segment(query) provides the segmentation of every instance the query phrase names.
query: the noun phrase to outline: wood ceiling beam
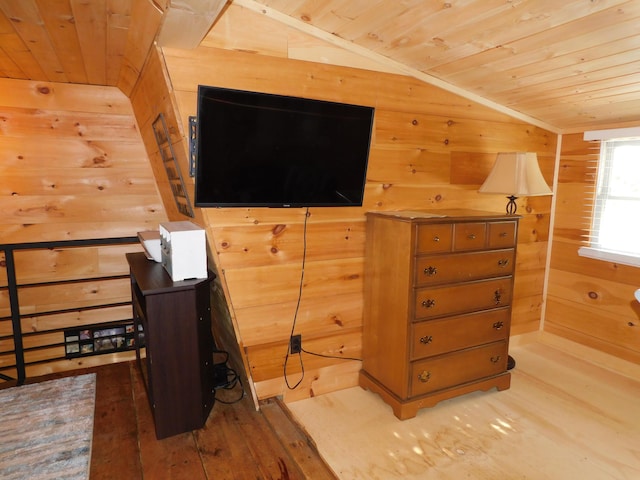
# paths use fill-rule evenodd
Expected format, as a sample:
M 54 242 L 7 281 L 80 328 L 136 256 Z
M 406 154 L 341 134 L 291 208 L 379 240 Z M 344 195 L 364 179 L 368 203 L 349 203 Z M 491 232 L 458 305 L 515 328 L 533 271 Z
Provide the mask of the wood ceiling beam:
M 171 0 L 165 13 L 163 23 L 157 41 L 159 46 L 189 49 L 196 48 L 208 32 L 226 4 L 228 0 Z

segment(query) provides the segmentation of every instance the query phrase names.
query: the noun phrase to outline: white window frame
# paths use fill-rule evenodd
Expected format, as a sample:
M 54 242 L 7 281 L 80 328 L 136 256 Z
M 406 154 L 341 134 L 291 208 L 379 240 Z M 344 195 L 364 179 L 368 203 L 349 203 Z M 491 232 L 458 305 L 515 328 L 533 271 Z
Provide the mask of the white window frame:
M 592 219 L 590 245 L 579 248 L 578 254 L 582 256 L 622 264 L 640 267 L 640 248 L 634 252 L 615 251 L 598 243 L 601 213 L 607 200 L 615 198 L 611 193 L 608 187 L 608 174 L 610 167 L 609 163 L 611 159 L 610 155 L 614 141 L 629 141 L 640 142 L 640 127 L 631 129 L 621 129 L 592 132 L 585 132 L 584 140 L 600 140 L 601 144 L 595 201 Z M 625 221 L 635 222 L 640 221 L 637 215 L 630 214 Z M 629 203 L 638 201 L 630 198 Z

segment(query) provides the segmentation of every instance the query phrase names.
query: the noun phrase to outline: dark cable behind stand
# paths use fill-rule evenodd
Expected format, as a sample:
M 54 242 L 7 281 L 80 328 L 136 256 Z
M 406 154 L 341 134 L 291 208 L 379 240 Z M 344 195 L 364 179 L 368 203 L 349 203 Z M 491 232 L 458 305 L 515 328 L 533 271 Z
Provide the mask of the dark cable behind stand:
M 213 372 L 214 402 L 216 401 L 223 404 L 234 404 L 241 400 L 244 396 L 244 389 L 241 378 L 236 371 L 228 366 L 229 353 L 227 351 L 219 350 L 215 347 L 215 341 L 212 334 L 211 334 L 214 347 L 212 352 L 213 362 Z M 239 396 L 230 401 L 222 400 L 216 397 L 215 393 L 219 390 L 231 390 L 239 385 L 240 388 Z M 224 360 L 220 362 L 215 361 L 217 356 L 222 355 Z
M 303 289 L 307 247 L 307 222 L 309 215 L 309 209 L 307 206 L 305 213 L 305 217 L 303 229 L 303 253 L 298 297 L 288 343 L 284 364 L 283 371 L 285 382 L 288 388 L 292 390 L 298 387 L 304 379 L 305 373 L 302 357 L 302 352 L 309 354 L 326 358 L 332 358 L 346 360 L 353 360 L 360 361 L 363 359 L 349 357 L 337 356 L 321 354 L 308 351 L 303 348 L 301 350 L 298 354 L 301 371 L 301 378 L 292 386 L 291 386 L 288 379 L 287 370 L 288 360 L 291 355 L 290 351 L 291 339 L 294 335 Z

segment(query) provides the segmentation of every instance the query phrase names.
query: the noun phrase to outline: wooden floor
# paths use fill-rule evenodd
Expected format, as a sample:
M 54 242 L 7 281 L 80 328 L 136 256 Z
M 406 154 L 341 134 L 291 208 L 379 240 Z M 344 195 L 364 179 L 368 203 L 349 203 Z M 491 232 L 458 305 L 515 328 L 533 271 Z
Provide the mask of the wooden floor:
M 509 349 L 518 363 L 512 374 L 511 389 L 503 391 L 478 392 L 442 402 L 432 408 L 421 410 L 415 418 L 403 421 L 396 419 L 390 408 L 375 394 L 357 387 L 288 404 L 289 409 L 312 437 L 320 452 L 340 479 L 395 480 L 451 479 L 550 480 L 569 479 L 592 480 L 640 480 L 640 366 L 625 364 L 625 368 L 615 372 L 584 359 L 595 360 L 591 350 L 581 351 L 579 356 L 568 354 L 565 343 L 556 344 L 534 342 Z
M 156 440 L 152 416 L 140 374 L 134 362 L 122 363 L 76 371 L 73 374 L 96 372 L 96 400 L 90 480 L 180 479 L 191 480 L 211 479 L 220 480 L 292 480 L 311 479 L 334 480 L 335 476 L 318 455 L 312 443 L 300 428 L 290 419 L 288 410 L 276 400 L 262 402 L 261 409 L 258 413 L 250 396 L 245 396 L 241 401 L 228 405 L 220 402 L 238 399 L 238 389 L 217 391 L 214 407 L 203 429 L 160 440 Z M 47 380 L 60 374 L 28 380 L 30 382 Z
M 433 408 L 421 410 L 414 419 L 399 421 L 379 396 L 356 387 L 281 406 L 278 400 L 265 401 L 257 413 L 249 396 L 230 406 L 217 401 L 204 429 L 157 441 L 142 381 L 134 363 L 124 363 L 80 371 L 97 373 L 96 406 L 90 479 L 282 480 L 313 479 L 371 480 L 420 479 L 555 480 L 559 479 L 610 480 L 640 479 L 640 366 L 623 363 L 618 373 L 585 359 L 594 360 L 589 349 L 572 356 L 563 345 L 532 343 L 510 348 L 518 363 L 512 374 L 512 387 L 506 391 L 478 392 L 442 402 Z M 231 400 L 236 391 L 219 391 L 218 400 Z

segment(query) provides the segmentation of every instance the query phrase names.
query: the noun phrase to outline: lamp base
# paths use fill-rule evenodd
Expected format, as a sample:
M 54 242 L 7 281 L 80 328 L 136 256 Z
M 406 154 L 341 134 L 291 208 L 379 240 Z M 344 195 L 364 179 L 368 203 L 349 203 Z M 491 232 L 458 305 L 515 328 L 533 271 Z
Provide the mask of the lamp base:
M 507 197 L 509 200 L 506 207 L 506 213 L 509 215 L 513 215 L 516 213 L 517 207 L 516 201 L 518 197 L 517 197 L 513 195 Z

